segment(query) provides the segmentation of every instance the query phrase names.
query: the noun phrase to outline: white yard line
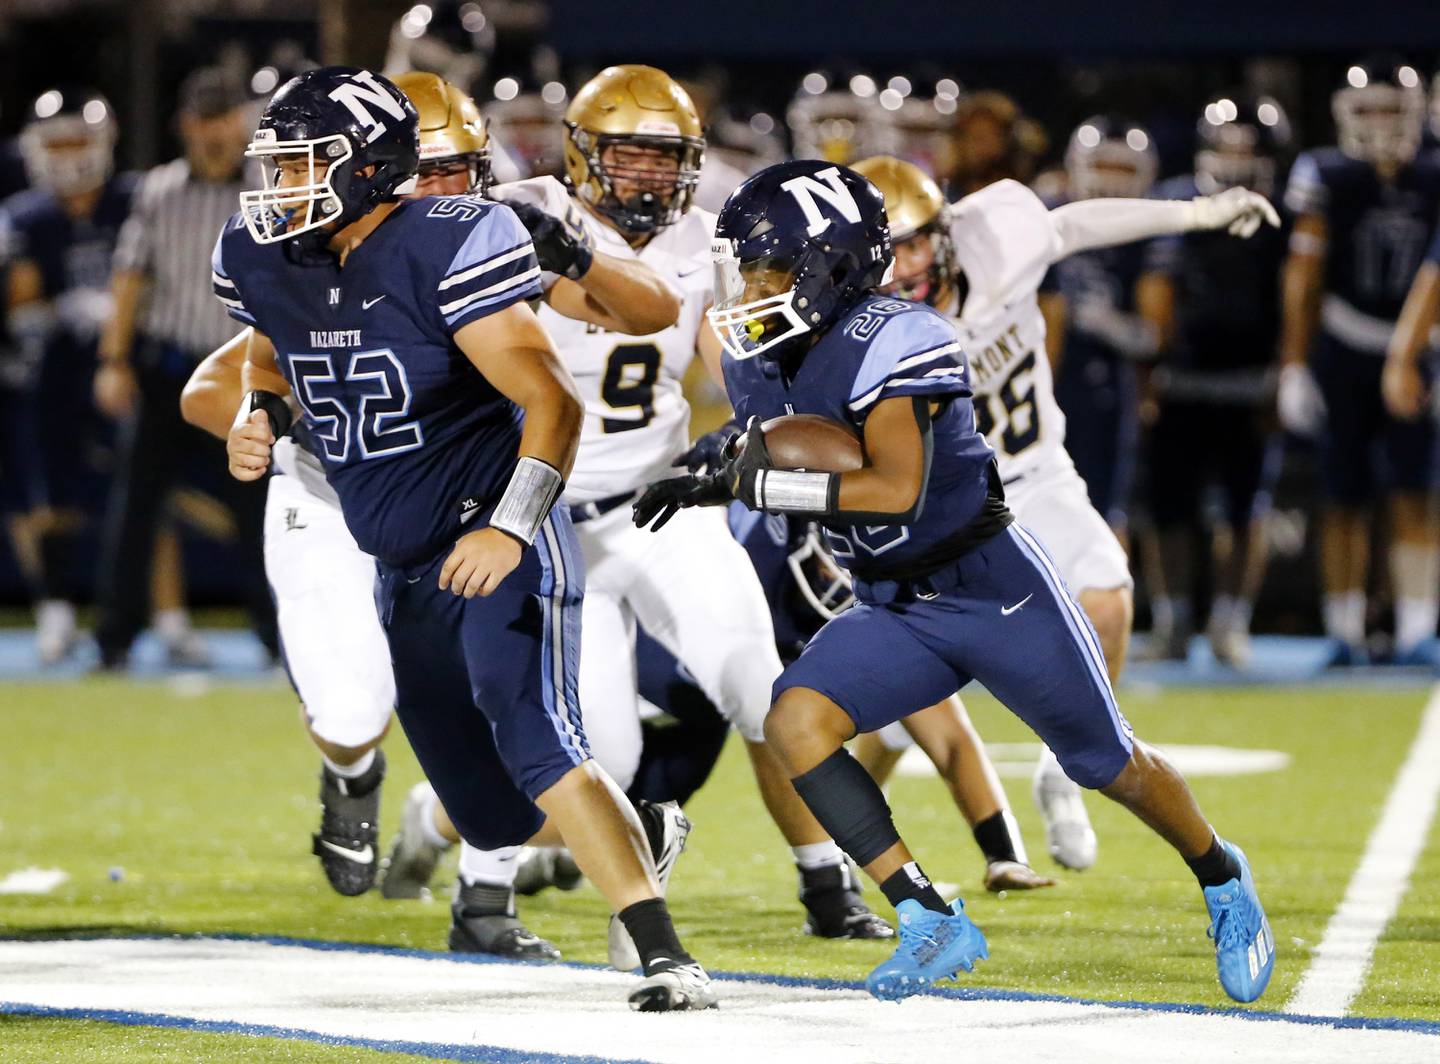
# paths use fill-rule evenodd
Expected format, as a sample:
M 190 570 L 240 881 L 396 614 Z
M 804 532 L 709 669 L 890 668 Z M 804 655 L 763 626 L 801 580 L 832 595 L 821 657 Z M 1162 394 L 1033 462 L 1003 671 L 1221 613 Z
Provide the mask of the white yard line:
M 1378 939 L 1396 913 L 1430 831 L 1440 795 L 1440 685 L 1436 686 L 1424 710 L 1417 734 L 1359 864 L 1311 962 L 1285 1010 L 1290 1013 L 1342 1017 L 1364 984 Z

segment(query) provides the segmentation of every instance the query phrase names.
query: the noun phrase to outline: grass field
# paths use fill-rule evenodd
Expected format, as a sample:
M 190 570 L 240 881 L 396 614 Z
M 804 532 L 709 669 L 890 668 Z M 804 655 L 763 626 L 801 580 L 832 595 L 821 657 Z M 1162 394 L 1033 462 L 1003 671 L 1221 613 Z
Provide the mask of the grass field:
M 48 895 L 0 895 L 0 938 L 223 933 L 276 935 L 443 949 L 449 919 L 439 876 L 433 903 L 341 898 L 329 892 L 308 849 L 315 822 L 317 758 L 303 735 L 289 690 L 277 683 L 190 689 L 98 679 L 66 684 L 5 684 L 0 761 L 0 877 L 27 866 L 62 868 L 71 878 Z M 1291 756 L 1286 769 L 1257 775 L 1197 778 L 1193 784 L 1210 818 L 1249 853 L 1277 936 L 1280 963 L 1261 1007 L 1283 1007 L 1347 884 L 1414 733 L 1427 690 L 1320 689 L 1127 691 L 1122 700 L 1139 734 L 1153 741 L 1279 750 Z M 1101 844 L 1098 866 L 1050 891 L 994 897 L 979 889 L 979 854 L 937 780 L 897 779 L 890 790 L 900 826 L 933 878 L 961 883 L 971 914 L 990 939 L 992 959 L 965 981 L 974 985 L 1103 999 L 1228 1005 L 1217 983 L 1201 897 L 1184 864 L 1123 811 L 1096 797 L 1089 802 Z M 823 942 L 803 937 L 790 858 L 757 798 L 742 751 L 732 744 L 712 781 L 689 807 L 697 829 L 672 883 L 672 909 L 690 948 L 712 969 L 857 979 L 889 951 L 883 944 Z M 0 1015 L 0 1060 L 366 1060 L 381 1054 L 272 1040 Z M 1355 1007 L 1356 1015 L 1440 1019 L 1440 837 L 1437 827 Z M 603 962 L 606 907 L 590 887 L 522 900 L 522 915 L 573 960 Z M 387 840 L 417 768 L 397 729 L 391 736 L 382 832 Z M 967 699 L 978 727 L 990 741 L 1028 741 L 1025 727 L 982 695 Z M 1008 780 L 1011 799 L 1038 867 L 1050 869 L 1026 780 Z

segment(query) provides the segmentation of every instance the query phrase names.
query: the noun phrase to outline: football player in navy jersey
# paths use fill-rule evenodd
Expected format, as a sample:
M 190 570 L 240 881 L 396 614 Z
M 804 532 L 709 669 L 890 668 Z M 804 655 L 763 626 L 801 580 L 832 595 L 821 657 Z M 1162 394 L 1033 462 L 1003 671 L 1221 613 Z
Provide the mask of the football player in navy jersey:
M 825 625 L 777 681 L 765 731 L 817 819 L 878 885 L 900 914 L 900 942 L 895 955 L 872 972 L 867 985 L 879 998 L 902 998 L 987 956 L 989 947 L 958 901 L 947 907 L 904 844 L 878 785 L 843 747 L 845 740 L 939 702 L 974 678 L 985 685 L 1042 736 L 1071 778 L 1126 805 L 1184 856 L 1204 888 L 1222 985 L 1235 1000 L 1252 1001 L 1264 991 L 1273 969 L 1274 941 L 1242 852 L 1216 836 L 1178 772 L 1153 749 L 1137 741 L 1116 704 L 1093 630 L 1058 576 L 1042 545 L 1010 518 L 990 447 L 976 431 L 968 367 L 953 326 L 930 306 L 880 297 L 873 290 L 888 279 L 893 258 L 883 198 L 874 186 L 852 170 L 819 161 L 797 161 L 766 168 L 740 185 L 718 217 L 716 235 L 717 301 L 709 317 L 723 341 L 726 389 L 748 432 L 717 473 L 658 481 L 635 504 L 637 524 L 664 524 L 679 507 L 740 501 L 752 509 L 814 517 L 853 576 L 858 603 Z M 776 469 L 759 426 L 766 419 L 796 413 L 818 414 L 852 428 L 863 442 L 864 467 L 844 474 Z
M 104 431 L 90 396 L 99 332 L 110 310 L 108 288 L 111 257 L 135 189 L 133 174 L 112 175 L 117 126 L 109 103 L 95 91 L 69 85 L 45 91 L 33 102 L 19 145 L 34 187 L 7 200 L 0 218 L 0 258 L 7 266 L 5 300 L 14 353 L 5 367 L 7 382 L 16 395 L 13 424 L 7 427 L 5 508 L 16 555 L 31 584 L 36 613 L 37 647 L 42 665 L 54 664 L 68 655 L 76 643 L 77 559 L 73 558 L 76 536 L 86 521 L 87 499 L 104 498 L 104 481 L 87 460 L 103 446 Z
M 1326 502 L 1320 527 L 1325 632 L 1333 639 L 1336 665 L 1364 661 L 1372 510 L 1378 488 L 1389 504 L 1391 585 L 1395 588 L 1396 660 L 1426 657 L 1440 611 L 1440 524 L 1435 517 L 1434 419 L 1398 420 L 1387 412 L 1381 397 L 1381 368 L 1403 303 L 1440 218 L 1440 149 L 1422 148 L 1426 96 L 1417 70 L 1395 59 L 1379 58 L 1351 65 L 1332 103 L 1339 145 L 1301 153 L 1292 167 L 1284 202 L 1296 216 L 1285 271 L 1278 412 L 1286 428 L 1302 436 L 1318 433 Z
M 1145 250 L 1141 242 L 1092 249 L 1056 260 L 1042 286 L 1041 306 L 1046 315 L 1047 341 L 1055 371 L 1055 397 L 1065 416 L 1065 445 L 1086 485 L 1093 506 L 1125 541 L 1137 433 L 1136 362 L 1154 357 L 1154 332 L 1136 312 L 1135 300 Z M 1136 123 L 1114 116 L 1096 116 L 1083 121 L 1072 134 L 1065 158 L 1068 202 L 1105 198 L 1144 199 L 1155 179 L 1159 161 L 1149 133 Z
M 628 1000 L 639 1011 L 705 1008 L 716 1001 L 708 977 L 679 942 L 659 890 L 646 829 L 590 755 L 575 694 L 583 571 L 566 510 L 554 508 L 576 451 L 582 410 L 572 382 L 525 301 L 539 294 L 540 267 L 525 227 L 508 207 L 467 196 L 399 200 L 413 185 L 419 158 L 414 105 L 392 83 L 369 71 L 335 66 L 302 73 L 271 98 L 249 149 L 264 164 L 265 187 L 241 195 L 241 211 L 220 236 L 213 261 L 216 293 L 235 319 L 253 327 L 244 368 L 248 395 L 229 437 L 230 471 L 241 480 L 262 477 L 290 412 L 281 395 L 293 392 L 356 545 L 377 560 L 376 598 L 394 666 L 398 714 L 418 758 L 461 835 L 481 850 L 521 844 L 541 832 L 560 837 L 621 918 L 643 962 L 645 979 Z
M 1263 516 L 1277 463 L 1271 443 L 1280 300 L 1279 283 L 1285 248 L 1284 230 L 1263 226 L 1245 246 L 1208 232 L 1159 237 L 1146 246 L 1145 272 L 1136 293 L 1159 346 L 1159 357 L 1146 388 L 1146 408 L 1151 410 L 1148 495 L 1159 542 L 1159 566 L 1151 589 L 1158 638 L 1171 657 L 1184 657 L 1192 627 L 1192 596 L 1204 491 L 1213 480 L 1223 492 L 1225 536 L 1216 536 L 1216 570 L 1206 634 L 1217 661 L 1242 669 L 1249 664 L 1249 621 L 1266 563 Z M 1270 197 L 1284 166 L 1290 143 L 1289 123 L 1278 101 L 1232 92 L 1209 101 L 1200 118 L 1194 172 L 1162 183 L 1155 194 L 1179 201 L 1243 186 Z M 1202 436 L 1211 442 L 1197 454 L 1194 442 Z

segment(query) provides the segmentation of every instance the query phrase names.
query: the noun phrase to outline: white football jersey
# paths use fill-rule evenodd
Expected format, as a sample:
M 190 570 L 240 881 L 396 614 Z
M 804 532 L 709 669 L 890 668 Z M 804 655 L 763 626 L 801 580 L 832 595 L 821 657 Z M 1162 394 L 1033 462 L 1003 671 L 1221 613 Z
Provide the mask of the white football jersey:
M 1072 465 L 1064 446 L 1065 418 L 1055 399 L 1052 370 L 1045 346 L 1045 325 L 1036 294 L 1049 266 L 1060 255 L 1060 236 L 1043 202 L 1025 185 L 1005 179 L 966 196 L 951 208 L 951 233 L 960 267 L 970 286 L 956 326 L 971 368 L 977 428 L 995 450 L 1002 481 L 1010 481 L 1043 466 Z
M 494 198 L 523 200 L 584 229 L 593 238 L 595 250 L 620 258 L 639 258 L 682 295 L 678 324 L 654 334 L 637 336 L 615 333 L 565 317 L 544 306 L 538 316 L 577 383 L 586 411 L 578 454 L 563 499 L 572 504 L 590 502 L 634 491 L 653 481 L 676 473 L 670 463 L 689 447 L 689 409 L 680 384 L 696 352 L 696 339 L 713 296 L 713 270 L 709 248 L 716 218 L 708 212 L 694 207 L 675 224 L 664 228 L 637 253 L 622 236 L 573 199 L 561 183 L 548 176 L 496 186 L 491 193 Z M 543 280 L 547 289 L 558 278 L 548 273 Z

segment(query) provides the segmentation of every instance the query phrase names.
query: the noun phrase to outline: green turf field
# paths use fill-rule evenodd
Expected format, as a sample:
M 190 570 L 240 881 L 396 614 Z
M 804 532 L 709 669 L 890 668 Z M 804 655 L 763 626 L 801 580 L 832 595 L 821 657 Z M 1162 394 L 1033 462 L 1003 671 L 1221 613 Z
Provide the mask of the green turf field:
M 282 685 L 216 686 L 202 693 L 111 680 L 62 684 L 5 684 L 0 758 L 0 875 L 29 866 L 63 868 L 72 878 L 50 894 L 0 896 L 0 936 L 15 937 L 239 932 L 443 949 L 449 916 L 443 896 L 430 903 L 340 898 L 329 891 L 310 852 L 318 761 L 297 720 L 292 696 Z M 1411 740 L 1428 690 L 1184 690 L 1146 696 L 1130 690 L 1122 700 L 1138 734 L 1157 741 L 1283 750 L 1292 760 L 1282 772 L 1194 781 L 1201 803 L 1221 830 L 1244 845 L 1252 860 L 1281 951 L 1275 977 L 1260 1007 L 1282 1008 L 1343 892 Z M 1229 1005 L 1215 978 L 1201 895 L 1181 861 L 1123 811 L 1094 796 L 1089 803 L 1100 840 L 1100 863 L 1051 891 L 997 898 L 979 889 L 980 857 L 938 780 L 898 779 L 890 790 L 899 825 L 933 879 L 961 883 L 971 914 L 990 939 L 992 959 L 967 980 L 983 986 L 1088 997 Z M 790 859 L 754 792 L 743 753 L 733 744 L 712 781 L 688 809 L 697 827 L 672 883 L 672 908 L 690 949 L 713 969 L 859 978 L 889 951 L 883 944 L 822 942 L 803 937 Z M 360 1060 L 379 1055 L 262 1039 L 0 1016 L 3 1060 Z M 1355 1014 L 1435 1019 L 1440 986 L 1440 841 L 1435 831 L 1398 917 L 1382 941 Z M 594 890 L 522 899 L 522 914 L 571 959 L 603 963 L 606 908 Z M 392 736 L 382 835 L 387 839 L 417 768 L 397 729 Z M 991 741 L 1028 741 L 1029 732 L 995 704 L 980 696 L 968 700 L 977 725 Z M 1051 870 L 1025 780 L 1006 781 L 1037 867 Z

